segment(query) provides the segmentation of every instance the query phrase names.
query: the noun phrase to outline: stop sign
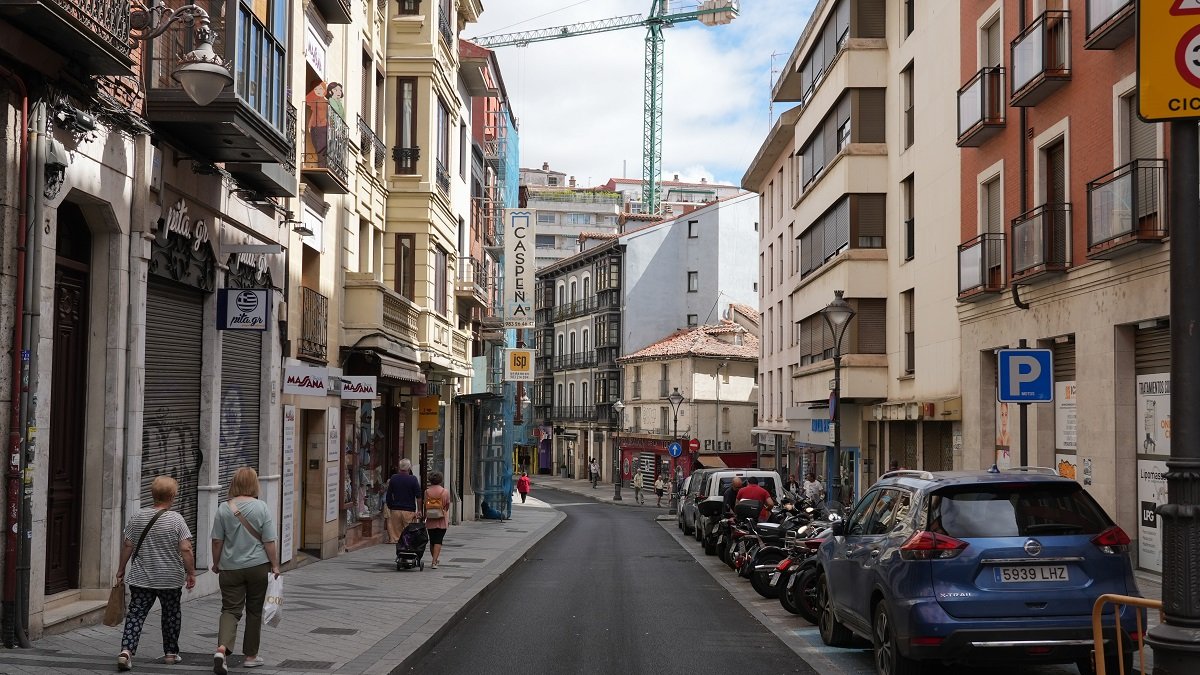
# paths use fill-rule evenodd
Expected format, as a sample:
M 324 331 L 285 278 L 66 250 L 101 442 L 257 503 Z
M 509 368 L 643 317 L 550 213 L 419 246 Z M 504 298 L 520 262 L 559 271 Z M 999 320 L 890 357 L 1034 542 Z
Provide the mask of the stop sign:
M 700 443 L 698 439 L 694 438 L 689 440 L 688 447 L 691 452 L 698 452 L 700 448 Z

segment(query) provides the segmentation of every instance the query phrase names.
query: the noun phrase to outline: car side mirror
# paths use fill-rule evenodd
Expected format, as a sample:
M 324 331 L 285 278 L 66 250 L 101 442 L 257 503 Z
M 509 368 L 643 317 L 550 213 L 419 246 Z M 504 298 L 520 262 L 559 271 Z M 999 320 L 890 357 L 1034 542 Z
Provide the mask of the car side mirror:
M 845 521 L 840 521 L 833 522 L 830 527 L 831 534 L 834 536 L 845 536 Z

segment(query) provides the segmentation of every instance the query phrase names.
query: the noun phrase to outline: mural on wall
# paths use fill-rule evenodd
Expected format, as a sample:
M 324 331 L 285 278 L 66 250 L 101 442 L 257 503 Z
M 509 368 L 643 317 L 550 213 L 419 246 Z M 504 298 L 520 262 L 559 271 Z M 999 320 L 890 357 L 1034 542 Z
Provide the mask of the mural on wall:
M 305 164 L 325 167 L 329 156 L 331 142 L 335 140 L 331 136 L 331 127 L 338 128 L 345 126 L 344 91 L 343 85 L 337 82 L 317 81 L 306 94 Z

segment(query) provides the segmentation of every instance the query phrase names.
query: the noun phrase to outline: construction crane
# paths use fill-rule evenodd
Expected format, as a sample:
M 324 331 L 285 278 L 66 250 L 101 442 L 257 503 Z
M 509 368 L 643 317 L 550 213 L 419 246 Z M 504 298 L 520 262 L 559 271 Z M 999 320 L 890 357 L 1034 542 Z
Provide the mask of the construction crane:
M 670 0 L 652 0 L 649 15 L 628 15 L 555 27 L 468 39 L 473 43 L 486 48 L 509 46 L 525 46 L 532 43 L 644 26 L 648 29 L 645 41 L 645 59 L 642 199 L 648 213 L 658 214 L 661 199 L 660 186 L 662 139 L 664 37 L 663 30 L 680 23 L 697 20 L 708 26 L 729 24 L 739 13 L 739 0 L 709 0 L 672 12 Z

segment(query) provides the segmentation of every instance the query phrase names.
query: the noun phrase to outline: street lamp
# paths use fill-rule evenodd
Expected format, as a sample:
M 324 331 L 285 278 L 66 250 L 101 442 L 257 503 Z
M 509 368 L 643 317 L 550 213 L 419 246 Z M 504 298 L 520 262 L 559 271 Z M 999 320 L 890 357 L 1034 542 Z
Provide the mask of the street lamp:
M 834 300 L 820 311 L 832 335 L 834 342 L 834 384 L 831 415 L 831 422 L 834 426 L 834 453 L 833 457 L 834 471 L 831 488 L 832 500 L 840 504 L 842 500 L 841 467 L 841 430 L 840 419 L 841 405 L 840 401 L 841 391 L 840 372 L 842 352 L 842 340 L 849 324 L 857 312 L 843 298 L 843 290 L 836 290 Z
M 619 443 L 620 433 L 624 429 L 623 424 L 623 412 L 625 405 L 621 400 L 617 400 L 612 406 L 618 415 L 618 428 L 615 440 L 613 442 L 613 455 L 614 501 L 622 501 L 621 490 L 621 486 L 622 482 L 620 468 L 621 456 Z
M 680 406 L 686 401 L 685 397 L 679 393 L 678 388 L 674 387 L 672 393 L 666 399 L 671 406 L 673 414 L 673 441 L 678 441 L 678 418 Z M 669 483 L 671 491 L 669 514 L 676 515 L 678 511 L 678 496 L 676 488 L 675 465 L 675 457 L 671 456 L 671 474 Z
M 217 32 L 211 28 L 209 15 L 206 10 L 194 4 L 174 9 L 167 8 L 160 0 L 155 0 L 149 8 L 137 3 L 131 15 L 132 39 L 143 41 L 152 40 L 165 32 L 175 21 L 182 21 L 187 24 L 197 24 L 194 32 L 197 48 L 179 58 L 180 65 L 171 75 L 181 86 L 190 99 L 199 106 L 206 106 L 234 81 L 223 60 L 213 49 L 213 44 L 217 39 Z

